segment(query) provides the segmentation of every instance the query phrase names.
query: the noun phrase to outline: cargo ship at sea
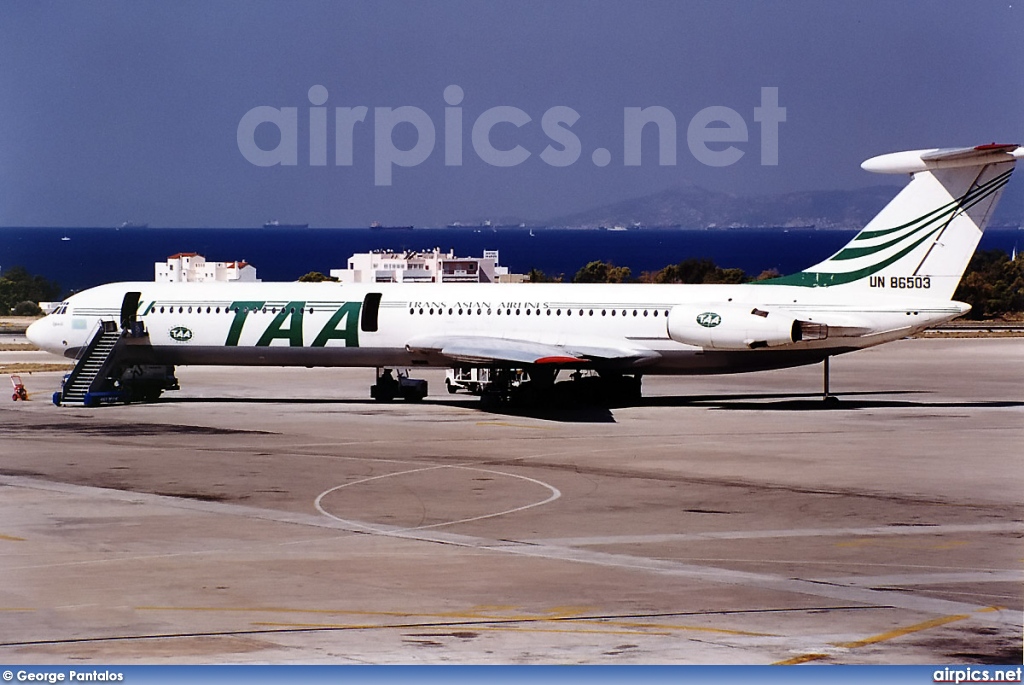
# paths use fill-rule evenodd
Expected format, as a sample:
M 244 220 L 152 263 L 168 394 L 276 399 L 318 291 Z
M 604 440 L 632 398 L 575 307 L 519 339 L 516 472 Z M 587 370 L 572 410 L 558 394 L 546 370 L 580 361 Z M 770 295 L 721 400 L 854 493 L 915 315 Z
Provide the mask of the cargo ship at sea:
M 472 229 L 476 230 L 481 229 L 491 229 L 495 228 L 490 220 L 486 220 L 480 223 L 464 223 L 460 221 L 455 221 L 445 226 L 450 229 Z
M 263 224 L 263 228 L 274 228 L 297 229 L 304 229 L 309 227 L 309 223 L 297 224 L 293 224 L 283 223 L 277 220 L 271 220 Z
M 383 225 L 379 222 L 374 221 L 370 224 L 369 228 L 372 230 L 397 230 L 410 231 L 414 229 L 413 225 L 403 226 L 391 226 Z

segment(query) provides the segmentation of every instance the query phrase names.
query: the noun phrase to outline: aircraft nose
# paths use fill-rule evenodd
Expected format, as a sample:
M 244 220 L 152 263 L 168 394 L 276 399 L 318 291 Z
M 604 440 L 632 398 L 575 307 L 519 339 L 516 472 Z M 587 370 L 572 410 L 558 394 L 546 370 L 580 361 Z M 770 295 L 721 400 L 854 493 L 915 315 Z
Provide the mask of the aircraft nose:
M 29 325 L 26 331 L 26 336 L 31 343 L 39 347 L 40 325 L 44 319 L 40 319 Z
M 48 316 L 31 323 L 26 330 L 26 336 L 31 343 L 37 347 L 44 350 L 50 351 L 51 343 L 49 334 L 52 330 L 52 324 Z

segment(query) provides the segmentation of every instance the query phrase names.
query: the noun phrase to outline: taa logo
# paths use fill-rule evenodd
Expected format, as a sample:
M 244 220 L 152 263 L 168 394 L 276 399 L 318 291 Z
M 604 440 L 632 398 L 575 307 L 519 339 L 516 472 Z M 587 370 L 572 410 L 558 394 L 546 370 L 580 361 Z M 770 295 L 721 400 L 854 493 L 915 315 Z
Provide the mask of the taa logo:
M 178 326 L 169 330 L 169 335 L 172 340 L 179 342 L 187 342 L 192 339 L 193 333 L 188 327 Z
M 710 328 L 718 326 L 722 321 L 721 316 L 713 312 L 706 312 L 699 314 L 696 318 L 696 322 L 700 325 L 704 327 Z

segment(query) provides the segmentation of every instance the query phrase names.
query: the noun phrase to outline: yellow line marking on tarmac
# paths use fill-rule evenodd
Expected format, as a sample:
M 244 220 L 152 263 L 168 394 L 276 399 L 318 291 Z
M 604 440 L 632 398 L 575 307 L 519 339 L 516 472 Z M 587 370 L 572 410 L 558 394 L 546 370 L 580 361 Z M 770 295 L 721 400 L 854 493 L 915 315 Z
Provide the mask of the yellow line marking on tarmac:
M 567 634 L 597 634 L 620 635 L 651 635 L 670 636 L 673 634 L 669 631 L 614 630 L 608 630 L 581 628 L 566 629 L 546 628 L 538 628 L 519 626 L 472 626 L 467 629 L 473 630 L 524 632 Z
M 26 541 L 25 538 L 0 534 L 0 540 L 9 541 Z
M 140 611 L 184 611 L 207 612 L 258 613 L 325 614 L 395 618 L 417 618 L 457 620 L 496 621 L 547 621 L 573 619 L 580 615 L 575 612 L 563 615 L 513 614 L 490 613 L 484 610 L 425 613 L 394 611 L 371 611 L 336 609 L 309 609 L 278 607 L 182 607 L 160 606 L 138 606 L 134 608 Z
M 553 615 L 562 618 L 573 616 L 579 616 L 596 610 L 596 607 L 580 606 L 563 606 L 561 607 L 553 607 L 543 612 L 544 614 Z
M 374 624 L 344 624 L 322 623 L 277 622 L 273 622 L 265 621 L 259 622 L 253 621 L 252 626 L 289 628 L 332 629 L 357 630 L 370 630 L 396 627 L 390 626 Z M 402 626 L 401 629 L 408 629 L 416 626 Z
M 945 617 L 941 617 L 902 628 L 889 631 L 857 641 L 837 643 L 832 643 L 836 646 L 853 649 L 890 640 L 899 637 L 970 618 L 970 614 L 960 614 Z
M 713 628 L 709 627 L 680 624 L 667 624 L 636 622 L 606 621 L 602 624 L 626 627 L 645 628 L 653 628 L 665 630 L 696 631 L 739 636 L 766 637 L 780 637 L 776 634 L 729 629 Z
M 476 426 L 492 426 L 507 427 L 522 428 L 542 430 L 555 430 L 555 427 L 549 426 L 541 426 L 508 422 L 504 421 L 480 421 L 476 422 Z
M 138 606 L 136 610 L 149 611 L 176 611 L 277 613 L 333 614 L 364 616 L 399 617 L 444 618 L 463 618 L 467 619 L 490 618 L 500 618 L 481 612 L 449 612 L 423 613 L 396 611 L 372 611 L 337 609 L 311 609 L 280 607 L 203 607 L 145 606 Z
M 278 622 L 252 622 L 256 626 L 291 628 L 353 629 L 427 630 L 438 636 L 444 636 L 453 630 L 470 631 L 493 631 L 571 634 L 646 635 L 653 635 L 672 636 L 672 631 L 621 630 L 609 630 L 578 628 L 565 629 L 512 626 L 477 625 L 469 626 L 453 626 L 449 628 L 440 628 L 436 626 L 402 626 L 343 624 L 296 623 Z
M 860 538 L 851 540 L 837 542 L 834 546 L 842 548 L 856 548 L 872 546 L 919 550 L 945 550 L 954 549 L 968 545 L 970 541 L 957 540 L 935 543 L 919 540 L 900 540 L 876 538 Z
M 755 633 L 718 628 L 708 628 L 701 626 L 690 626 L 617 622 L 606 622 L 602 621 L 599 625 L 633 630 L 604 630 L 581 628 L 564 629 L 544 628 L 526 628 L 510 626 L 487 626 L 483 625 L 459 627 L 466 630 L 495 631 L 525 631 L 539 633 L 604 633 L 616 635 L 671 635 L 675 632 L 684 631 L 692 631 L 700 633 L 714 633 L 720 635 L 735 635 L 749 637 L 779 637 L 770 633 Z M 542 624 L 555 623 L 570 625 L 592 625 L 591 620 L 576 619 L 565 616 L 556 616 L 548 618 L 537 616 L 479 616 L 479 620 L 501 620 L 501 622 L 526 622 Z M 379 628 L 390 629 L 394 626 L 381 626 L 374 624 L 316 624 L 269 622 L 265 620 L 254 620 L 253 626 L 271 626 L 301 628 L 334 628 L 354 630 L 367 630 Z M 429 630 L 440 630 L 433 626 L 425 627 Z
M 971 614 L 957 614 L 933 619 L 901 628 L 896 629 L 865 638 L 857 641 L 831 643 L 835 646 L 850 649 L 854 649 L 883 642 L 914 633 L 970 618 Z M 792 665 L 829 658 L 829 654 L 809 653 L 774 663 L 771 665 Z M 983 613 L 999 611 L 1004 607 L 994 606 L 978 608 L 974 613 Z
M 569 624 L 592 624 L 596 621 L 603 625 L 636 630 L 617 631 L 575 628 L 566 630 L 477 625 L 465 626 L 468 630 L 532 630 L 538 632 L 559 632 L 578 633 L 587 632 L 623 634 L 661 634 L 670 635 L 674 631 L 693 631 L 729 635 L 759 637 L 778 637 L 774 634 L 679 624 L 665 624 L 650 622 L 615 621 L 579 618 L 588 611 L 593 611 L 592 607 L 556 607 L 548 610 L 543 614 L 499 613 L 517 608 L 512 606 L 479 606 L 470 611 L 429 613 L 416 613 L 392 611 L 367 611 L 336 609 L 307 609 L 276 607 L 251 608 L 241 607 L 180 607 L 140 606 L 135 610 L 146 611 L 200 611 L 207 612 L 324 614 L 397 618 L 408 618 L 458 620 L 547 623 L 554 622 Z M 252 624 L 264 626 L 354 629 L 392 628 L 376 624 L 331 624 L 272 622 L 260 621 Z
M 781 661 L 775 662 L 771 665 L 796 665 L 827 658 L 831 655 L 819 653 L 811 653 L 802 655 Z
M 13 607 L 11 608 L 0 608 L 0 612 L 32 612 L 37 611 L 33 608 L 21 608 Z

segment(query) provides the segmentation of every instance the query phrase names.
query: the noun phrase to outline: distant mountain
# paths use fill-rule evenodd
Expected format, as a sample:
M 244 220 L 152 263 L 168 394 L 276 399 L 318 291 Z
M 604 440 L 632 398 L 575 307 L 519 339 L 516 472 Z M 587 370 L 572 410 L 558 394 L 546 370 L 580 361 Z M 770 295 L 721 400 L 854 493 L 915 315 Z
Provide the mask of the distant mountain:
M 770 227 L 815 226 L 819 228 L 856 228 L 862 226 L 899 192 L 900 186 L 877 186 L 853 190 L 792 192 L 778 195 L 745 197 L 709 190 L 690 184 L 680 184 L 650 195 L 606 205 L 579 213 L 552 218 L 547 223 L 554 226 L 598 227 L 629 226 L 638 224 L 645 226 L 681 226 L 687 228 L 726 227 Z
M 883 185 L 850 190 L 804 191 L 773 195 L 743 196 L 708 190 L 689 183 L 682 183 L 649 195 L 608 204 L 592 209 L 539 221 L 518 216 L 464 219 L 458 222 L 462 226 L 525 226 L 584 227 L 680 226 L 686 228 L 729 227 L 783 227 L 814 226 L 818 228 L 853 229 L 861 228 L 872 218 L 905 186 Z M 1024 226 L 1024 184 L 1016 180 L 1009 184 L 991 221 L 992 226 Z
M 609 204 L 594 209 L 553 218 L 544 223 L 553 226 L 585 227 L 644 226 L 681 226 L 685 228 L 724 227 L 775 227 L 814 226 L 820 228 L 856 229 L 862 227 L 896 195 L 903 186 L 875 186 L 851 190 L 793 192 L 777 195 L 744 197 L 705 189 L 691 184 L 680 184 L 650 195 Z M 1010 183 L 997 208 L 991 224 L 997 226 L 1024 226 L 1024 183 Z

